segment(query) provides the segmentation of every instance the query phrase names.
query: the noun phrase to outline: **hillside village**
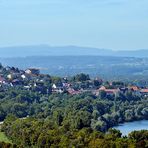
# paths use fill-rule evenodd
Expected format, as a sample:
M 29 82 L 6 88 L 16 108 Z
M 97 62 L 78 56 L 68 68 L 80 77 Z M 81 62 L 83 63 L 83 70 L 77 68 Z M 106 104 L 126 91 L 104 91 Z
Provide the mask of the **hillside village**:
M 42 94 L 46 94 L 49 95 L 53 93 L 67 93 L 73 95 L 80 94 L 86 92 L 90 92 L 94 95 L 99 96 L 105 95 L 105 97 L 120 96 L 124 94 L 131 93 L 132 95 L 141 96 L 148 96 L 148 88 L 140 88 L 137 86 L 133 86 L 125 84 L 122 82 L 106 82 L 99 78 L 91 79 L 90 80 L 89 76 L 82 73 L 72 77 L 66 77 L 62 78 L 58 77 L 53 77 L 49 75 L 45 74 L 40 74 L 40 70 L 36 68 L 29 68 L 25 70 L 21 70 L 17 68 L 13 67 L 4 67 L 0 64 L 0 90 L 2 91 L 8 88 L 15 87 L 21 87 L 21 89 L 24 89 L 30 91 L 35 91 Z

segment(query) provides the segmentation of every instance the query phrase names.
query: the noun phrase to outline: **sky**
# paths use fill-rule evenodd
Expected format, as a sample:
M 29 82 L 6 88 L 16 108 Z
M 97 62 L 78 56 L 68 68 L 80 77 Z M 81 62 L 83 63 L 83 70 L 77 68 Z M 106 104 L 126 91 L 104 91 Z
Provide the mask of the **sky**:
M 31 45 L 47 44 L 53 46 L 65 46 L 70 45 L 92 47 L 120 50 L 148 49 L 148 0 L 0 0 L 0 47 L 10 46 Z

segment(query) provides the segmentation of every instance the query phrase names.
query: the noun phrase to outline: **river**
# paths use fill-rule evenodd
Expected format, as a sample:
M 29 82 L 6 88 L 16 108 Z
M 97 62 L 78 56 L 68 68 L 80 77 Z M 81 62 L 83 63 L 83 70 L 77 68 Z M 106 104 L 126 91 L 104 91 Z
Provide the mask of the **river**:
M 140 130 L 144 130 L 142 129 L 147 130 L 148 130 L 148 120 L 142 120 L 140 121 L 128 122 L 121 124 L 117 125 L 119 126 L 112 127 L 119 130 L 120 130 L 123 136 L 126 135 L 127 135 L 131 132 L 135 130 L 137 131 Z

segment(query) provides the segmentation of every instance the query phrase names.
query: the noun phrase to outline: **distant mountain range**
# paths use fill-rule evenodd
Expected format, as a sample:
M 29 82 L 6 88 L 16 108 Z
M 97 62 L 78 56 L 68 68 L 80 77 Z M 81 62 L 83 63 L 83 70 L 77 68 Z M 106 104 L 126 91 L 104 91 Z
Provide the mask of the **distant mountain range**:
M 39 45 L 37 46 L 29 46 L 11 47 L 6 47 L 0 48 L 0 57 L 4 58 L 5 57 L 19 57 L 36 56 L 78 56 L 82 55 L 97 56 L 109 56 L 126 57 L 148 57 L 148 50 L 146 49 L 130 51 L 131 50 L 127 51 L 126 50 L 122 51 L 116 51 L 108 49 L 91 48 L 87 47 L 68 46 L 58 47 L 51 46 L 45 45 Z

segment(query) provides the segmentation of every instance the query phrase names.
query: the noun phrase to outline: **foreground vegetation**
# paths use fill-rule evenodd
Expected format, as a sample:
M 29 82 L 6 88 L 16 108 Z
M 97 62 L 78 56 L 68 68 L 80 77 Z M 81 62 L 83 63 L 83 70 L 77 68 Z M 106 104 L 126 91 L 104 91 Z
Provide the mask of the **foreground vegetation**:
M 9 116 L 5 121 L 4 126 L 3 124 L 3 129 L 7 135 L 11 139 L 12 139 L 15 144 L 14 144 L 10 146 L 17 147 L 34 147 L 45 148 L 43 147 L 50 148 L 48 147 L 55 148 L 69 148 L 67 147 L 76 148 L 129 148 L 144 148 L 148 146 L 148 131 L 144 130 L 130 133 L 128 137 L 121 137 L 122 134 L 117 130 L 113 129 L 109 129 L 109 131 L 105 134 L 87 127 L 86 129 L 86 127 L 79 129 L 71 129 L 69 125 L 63 125 L 59 126 L 48 119 L 45 120 L 30 118 L 24 120 L 22 119 L 20 120 L 13 116 Z M 3 143 L 2 142 L 3 146 L 9 144 Z

